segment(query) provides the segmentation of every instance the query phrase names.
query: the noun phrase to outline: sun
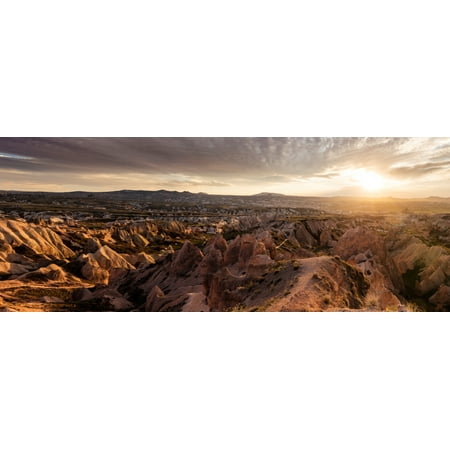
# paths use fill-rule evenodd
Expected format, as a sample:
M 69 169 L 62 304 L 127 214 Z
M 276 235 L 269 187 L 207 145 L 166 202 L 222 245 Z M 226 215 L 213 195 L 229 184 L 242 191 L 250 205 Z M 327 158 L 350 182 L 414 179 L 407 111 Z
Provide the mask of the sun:
M 362 187 L 365 191 L 372 192 L 377 192 L 383 189 L 386 184 L 386 180 L 380 175 L 374 172 L 363 169 L 359 169 L 353 172 L 353 177 L 354 181 Z
M 360 180 L 361 185 L 366 191 L 373 192 L 383 189 L 384 185 L 384 178 L 379 175 L 373 172 L 367 172 L 365 175 L 364 179 Z

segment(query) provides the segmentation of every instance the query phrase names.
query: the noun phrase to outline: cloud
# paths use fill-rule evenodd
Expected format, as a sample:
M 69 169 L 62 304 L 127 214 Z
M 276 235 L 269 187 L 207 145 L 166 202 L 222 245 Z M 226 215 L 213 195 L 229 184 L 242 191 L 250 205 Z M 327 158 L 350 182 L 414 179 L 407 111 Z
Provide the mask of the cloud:
M 157 181 L 158 186 L 163 186 L 169 188 L 175 188 L 184 187 L 182 188 L 191 187 L 203 187 L 201 186 L 210 187 L 228 187 L 231 185 L 227 183 L 223 183 L 215 181 L 211 181 L 191 180 L 188 179 L 184 180 L 176 180 L 165 182 L 167 181 Z
M 450 157 L 450 138 L 334 138 L 330 137 L 288 138 L 202 138 L 153 138 L 0 138 L 0 169 L 27 173 L 29 182 L 34 184 L 60 183 L 64 186 L 74 186 L 100 189 L 104 186 L 123 188 L 139 183 L 142 187 L 158 185 L 179 186 L 184 189 L 204 186 L 225 191 L 231 186 L 253 186 L 266 190 L 264 185 L 289 186 L 293 190 L 296 183 L 314 180 L 328 182 L 331 190 L 333 184 L 345 170 L 362 168 L 388 176 L 401 178 L 429 176 L 446 168 Z M 17 179 L 3 179 L 2 187 L 9 183 Z
M 14 154 L 4 153 L 0 153 L 0 158 L 8 159 L 13 160 L 31 160 L 35 158 L 24 156 L 22 156 Z
M 341 138 L 1 138 L 0 143 L 0 152 L 10 155 L 9 164 L 33 171 L 60 171 L 75 172 L 79 170 L 98 172 L 131 171 L 155 173 L 194 173 L 217 174 L 242 172 L 272 175 L 277 172 L 281 175 L 312 174 L 327 164 L 348 158 L 354 158 L 370 149 L 383 145 L 383 140 L 370 141 L 364 139 L 364 145 L 358 146 L 359 140 Z
M 254 181 L 272 183 L 291 183 L 299 180 L 296 180 L 298 179 L 292 177 L 281 175 L 269 175 L 271 176 L 257 177 L 253 178 L 252 180 Z
M 438 172 L 447 171 L 450 167 L 450 161 L 444 161 L 446 162 L 434 163 L 435 162 L 409 166 L 404 166 L 394 167 L 389 170 L 389 175 L 398 178 L 408 178 L 419 177 L 427 175 Z

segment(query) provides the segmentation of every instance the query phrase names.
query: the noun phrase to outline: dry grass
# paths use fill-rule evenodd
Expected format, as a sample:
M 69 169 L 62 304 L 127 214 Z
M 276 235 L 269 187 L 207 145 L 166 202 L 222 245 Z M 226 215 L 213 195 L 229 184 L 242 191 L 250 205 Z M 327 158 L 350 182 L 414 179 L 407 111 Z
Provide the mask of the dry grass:
M 415 303 L 411 302 L 407 302 L 405 306 L 406 306 L 407 312 L 424 312 L 424 311 L 420 306 Z

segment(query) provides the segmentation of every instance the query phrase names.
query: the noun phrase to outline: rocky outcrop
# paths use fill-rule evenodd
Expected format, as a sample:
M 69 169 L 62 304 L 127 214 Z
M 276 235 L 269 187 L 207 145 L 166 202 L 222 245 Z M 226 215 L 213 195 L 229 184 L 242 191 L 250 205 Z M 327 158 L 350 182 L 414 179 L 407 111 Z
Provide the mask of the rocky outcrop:
M 10 245 L 3 240 L 4 241 L 0 241 L 0 258 L 3 258 L 5 261 L 9 255 L 13 253 L 14 253 L 14 251 L 11 245 Z M 4 236 L 0 235 L 0 239 L 4 239 Z
M 28 268 L 20 264 L 11 263 L 6 261 L 0 261 L 0 277 L 3 278 L 8 278 L 13 277 L 17 275 L 21 275 L 28 272 Z
M 152 256 L 147 254 L 144 252 L 140 252 L 140 253 L 132 255 L 125 255 L 124 258 L 132 265 L 137 268 L 143 266 L 151 264 L 155 264 L 155 260 Z
M 398 229 L 392 231 L 385 236 L 363 227 L 357 227 L 347 231 L 339 240 L 334 247 L 333 252 L 359 267 L 371 281 L 371 288 L 370 295 L 372 299 L 379 298 L 381 307 L 395 309 L 396 305 L 400 305 L 399 294 L 408 297 L 421 297 L 428 300 L 442 285 L 447 285 L 450 279 L 450 255 L 445 248 L 438 246 L 429 246 L 419 239 Z
M 15 276 L 23 274 L 35 268 L 34 262 L 29 258 L 23 255 L 15 253 L 13 247 L 5 242 L 0 243 L 0 278 L 3 279 L 15 278 Z
M 139 234 L 136 233 L 131 236 L 131 239 L 134 245 L 138 248 L 145 248 L 148 244 L 149 246 L 149 242 L 146 238 Z
M 265 310 L 269 311 L 313 311 L 336 310 L 355 310 L 367 308 L 365 299 L 370 285 L 361 271 L 338 258 L 324 256 L 298 260 L 300 267 L 298 275 L 290 285 L 289 290 L 280 298 L 275 298 Z
M 164 222 L 157 224 L 152 221 L 145 220 L 147 221 L 129 222 L 121 224 L 116 223 L 111 229 L 111 235 L 114 240 L 121 243 L 125 243 L 132 248 L 143 249 L 155 241 L 165 240 L 167 236 L 184 238 L 188 236 L 189 232 L 183 224 L 176 221 Z
M 78 260 L 82 265 L 81 272 L 81 276 L 85 279 L 93 282 L 100 285 L 107 285 L 109 280 L 109 272 L 105 269 L 103 269 L 93 255 L 92 253 L 87 255 L 82 255 Z
M 134 269 L 134 266 L 127 262 L 125 258 L 107 246 L 102 246 L 98 251 L 93 254 L 93 258 L 97 261 L 101 268 L 108 270 L 115 268 Z
M 435 305 L 438 311 L 450 311 L 450 286 L 446 285 L 441 285 L 434 295 L 430 298 L 430 302 Z
M 439 289 L 442 284 L 448 284 L 450 280 L 450 256 L 448 251 L 442 247 L 438 246 L 428 246 L 415 237 L 406 236 L 391 243 L 391 254 L 396 266 L 402 277 L 404 285 L 404 293 L 411 294 L 427 298 L 433 295 Z
M 298 222 L 295 226 L 295 237 L 302 247 L 307 248 L 314 248 L 318 244 L 317 240 L 313 237 L 302 222 Z
M 107 287 L 105 288 L 100 288 L 92 292 L 86 289 L 82 289 L 74 293 L 72 301 L 76 302 L 81 310 L 108 311 L 131 311 L 135 306 L 120 293 L 112 288 Z
M 156 309 L 156 311 L 158 307 L 161 303 L 161 299 L 162 299 L 166 298 L 164 292 L 158 287 L 160 286 L 155 285 L 147 296 L 145 306 L 144 304 L 144 309 L 146 312 L 150 312 Z
M 377 233 L 364 227 L 358 227 L 347 230 L 344 234 L 337 242 L 333 249 L 333 253 L 346 260 L 357 255 L 365 254 L 366 252 L 376 259 L 381 262 L 386 259 L 386 253 L 382 237 Z
M 108 286 L 120 293 L 137 308 L 146 311 L 221 311 L 242 308 L 251 310 L 316 311 L 332 309 L 362 309 L 367 307 L 365 296 L 369 287 L 369 282 L 359 268 L 350 265 L 338 258 L 320 257 L 296 260 L 276 261 L 270 257 L 277 251 L 269 234 L 263 233 L 258 237 L 250 235 L 239 236 L 228 243 L 220 236 L 213 237 L 204 248 L 203 252 L 189 242 L 185 243 L 181 250 L 167 256 L 150 266 L 124 274 Z
M 229 266 L 237 265 L 237 269 L 241 271 L 246 271 L 249 265 L 259 266 L 258 261 L 267 261 L 272 264 L 271 254 L 273 256 L 275 247 L 269 235 L 265 234 L 258 238 L 248 234 L 243 236 L 239 236 L 232 241 L 226 248 L 222 246 L 222 250 L 216 247 L 222 254 L 224 265 Z
M 397 295 L 401 286 L 400 277 L 391 258 L 386 249 L 384 238 L 376 232 L 363 227 L 357 227 L 348 230 L 344 234 L 336 243 L 333 249 L 333 253 L 340 256 L 351 264 L 358 267 L 364 274 L 370 283 L 370 288 L 368 292 L 368 299 L 373 307 L 380 310 L 397 310 L 401 303 Z M 386 269 L 390 266 L 390 270 Z
M 189 272 L 196 268 L 200 262 L 203 258 L 202 252 L 190 242 L 186 241 L 183 245 L 180 251 L 177 252 L 173 261 L 171 265 L 171 270 L 174 274 L 179 275 L 185 275 Z
M 85 255 L 81 255 L 78 260 L 82 265 L 81 274 L 86 279 L 94 282 L 97 284 L 107 284 L 109 279 L 110 271 L 114 269 L 124 269 L 131 270 L 136 268 L 131 264 L 122 256 L 107 246 L 103 246 L 96 252 Z
M 0 292 L 6 301 L 29 292 L 47 309 L 62 307 L 65 298 L 69 309 L 76 305 L 77 310 L 164 311 L 294 311 L 361 310 L 390 311 L 409 309 L 408 302 L 418 301 L 421 306 L 435 305 L 437 310 L 449 310 L 450 255 L 445 245 L 430 245 L 446 240 L 448 218 L 441 216 L 435 219 L 412 218 L 405 222 L 385 225 L 369 216 L 333 220 L 324 218 L 285 220 L 274 214 L 269 217 L 236 219 L 235 228 L 206 240 L 214 230 L 225 229 L 222 225 L 189 227 L 177 222 L 154 222 L 150 220 L 119 221 L 100 227 L 97 222 L 90 230 L 88 221 L 81 225 L 55 222 L 51 226 L 46 219 L 41 225 L 27 223 L 22 219 L 14 220 L 0 219 Z M 71 291 L 77 289 L 72 299 Z M 46 293 L 46 285 L 52 286 Z M 420 240 L 412 235 L 423 236 Z
M 90 253 L 94 253 L 100 249 L 102 245 L 100 241 L 97 238 L 89 237 L 87 240 L 84 248 L 85 252 Z
M 54 264 L 50 264 L 49 266 L 43 267 L 31 272 L 29 272 L 18 277 L 17 280 L 24 281 L 32 282 L 45 283 L 52 282 L 62 284 L 67 283 L 69 275 L 60 267 Z
M 319 240 L 320 246 L 325 247 L 332 247 L 337 243 L 334 239 L 331 230 L 327 229 L 325 229 L 320 233 Z
M 60 236 L 50 229 L 50 228 L 22 222 L 14 220 L 0 220 L 0 244 L 3 243 L 9 244 L 16 252 L 28 256 L 44 255 L 48 257 L 59 259 L 66 259 L 75 256 L 74 252 L 64 244 Z

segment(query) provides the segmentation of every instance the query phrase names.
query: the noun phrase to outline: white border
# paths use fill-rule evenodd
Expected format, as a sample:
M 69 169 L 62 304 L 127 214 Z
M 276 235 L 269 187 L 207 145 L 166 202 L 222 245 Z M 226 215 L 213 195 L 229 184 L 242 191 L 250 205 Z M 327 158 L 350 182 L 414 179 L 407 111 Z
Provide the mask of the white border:
M 116 1 L 82 0 L 77 2 L 13 0 L 1 2 L 0 135 L 9 136 L 448 136 L 449 74 L 447 44 L 449 40 L 448 16 L 444 2 L 270 1 Z M 0 316 L 2 398 L 0 408 L 2 449 L 96 449 L 101 448 L 158 449 L 255 448 L 310 449 L 449 448 L 445 408 L 448 403 L 448 316 L 444 314 L 223 314 L 201 315 L 18 314 Z

